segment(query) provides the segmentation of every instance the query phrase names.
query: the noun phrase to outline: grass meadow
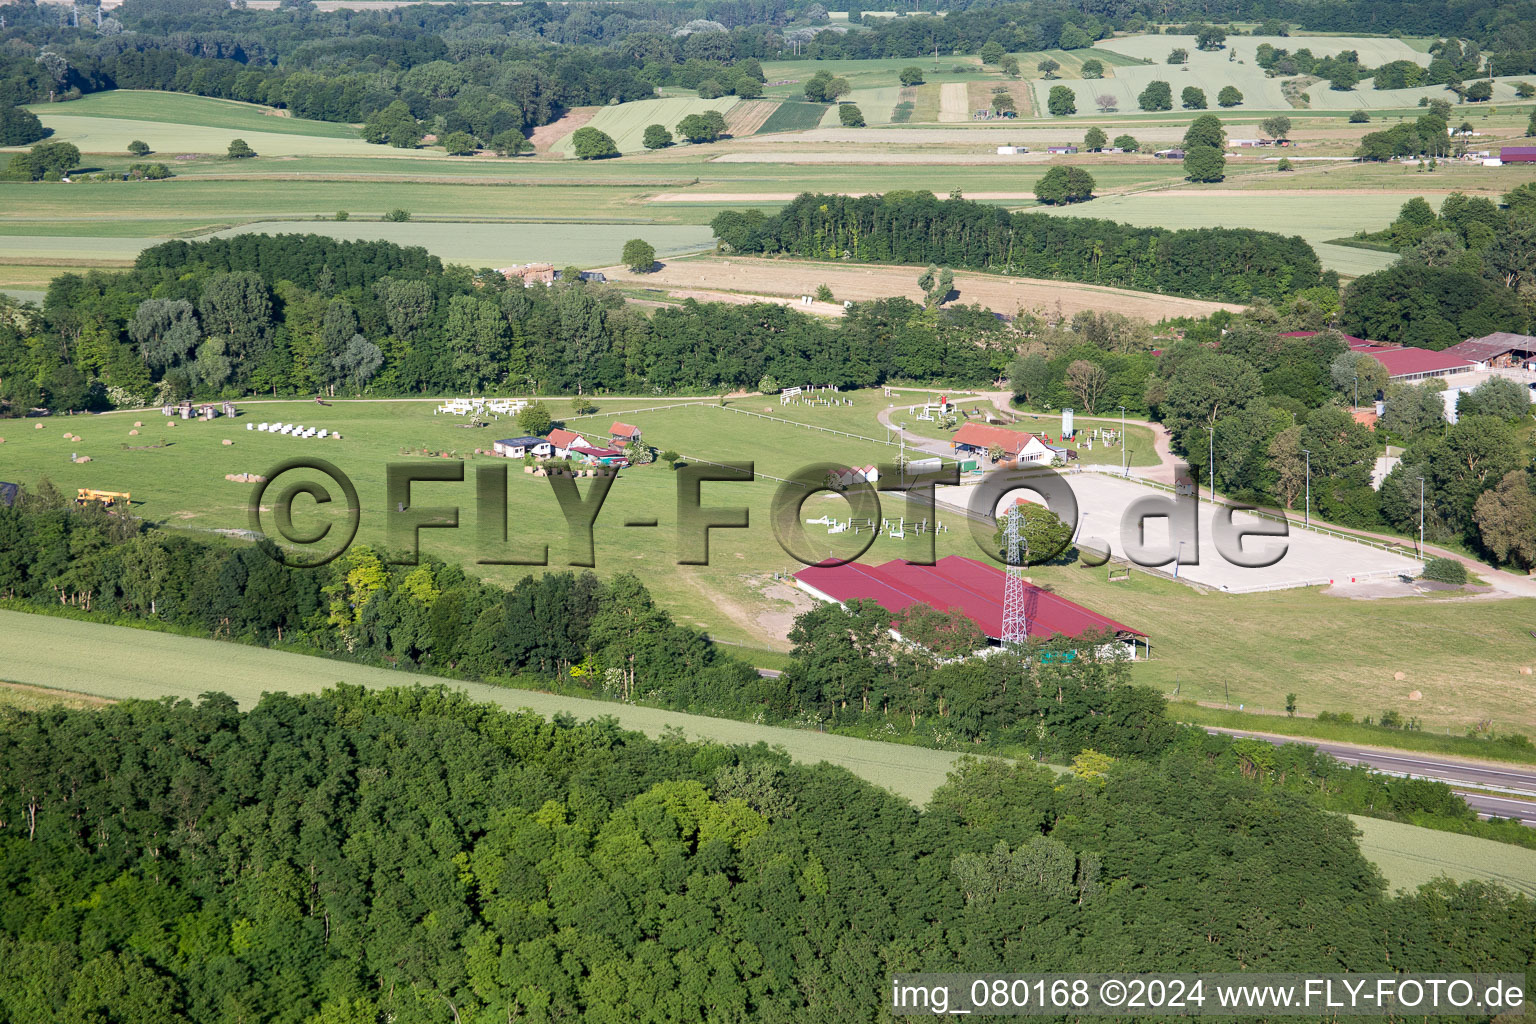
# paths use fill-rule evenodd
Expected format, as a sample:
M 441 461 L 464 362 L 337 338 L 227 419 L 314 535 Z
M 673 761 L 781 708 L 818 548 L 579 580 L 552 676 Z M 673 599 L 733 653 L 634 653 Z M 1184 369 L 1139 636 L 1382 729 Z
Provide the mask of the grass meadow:
M 1306 714 L 1324 710 L 1378 716 L 1388 708 L 1419 719 L 1426 730 L 1460 734 L 1475 722 L 1536 735 L 1536 677 L 1520 674 L 1536 657 L 1528 631 L 1535 601 L 1429 597 L 1361 601 L 1327 596 L 1314 589 L 1237 596 L 1205 593 L 1142 571 L 1112 583 L 1105 569 L 1068 564 L 1033 567 L 1032 578 L 1069 598 L 1151 634 L 1154 658 L 1133 667 L 1137 680 L 1184 699 L 1279 711 L 1292 691 Z M 433 402 L 340 401 L 324 409 L 311 402 L 242 403 L 238 420 L 170 426 L 149 411 L 57 419 L 4 424 L 6 475 L 32 485 L 45 475 L 67 491 L 81 486 L 133 492 L 135 514 L 172 528 L 202 531 L 245 529 L 252 487 L 223 480 L 225 473 L 263 473 L 285 457 L 308 453 L 330 460 L 355 481 L 362 504 L 360 541 L 384 542 L 385 467 L 391 462 L 421 461 L 420 448 L 468 453 L 517 432 L 510 420 L 470 430 L 456 418 L 432 415 Z M 749 528 L 711 531 L 709 566 L 677 566 L 676 483 L 668 467 L 656 465 L 621 472 L 594 530 L 597 572 L 636 571 L 680 620 L 701 626 L 723 641 L 783 651 L 790 621 L 806 600 L 774 578 L 801 566 L 776 543 L 769 516 L 777 481 L 705 484 L 703 504 L 749 509 Z M 782 407 L 773 396 L 731 399 L 731 407 L 875 438 L 864 441 L 715 408 L 713 399 L 650 412 L 636 410 L 686 399 L 599 400 L 599 414 L 570 424 L 602 433 L 614 417 L 641 425 L 651 445 L 708 461 L 755 460 L 757 472 L 783 478 L 811 463 L 865 464 L 891 460 L 896 455 L 875 415 L 880 408 L 922 400 L 919 393 L 888 400 L 878 391 L 855 395 L 855 407 Z M 478 556 L 473 476 L 477 466 L 509 467 L 509 509 L 519 537 L 548 538 L 551 571 L 567 562 L 566 529 L 547 480 L 523 474 L 519 464 L 479 457 L 465 468 L 465 483 L 421 485 L 419 501 L 463 506 L 460 529 L 424 531 L 423 552 L 469 564 Z M 246 423 L 278 420 L 342 431 L 343 441 L 301 440 L 243 429 Z M 938 515 L 951 529 L 936 538 L 936 553 L 985 557 L 960 518 Z M 852 556 L 857 538 L 807 528 L 808 557 Z M 807 500 L 801 518 L 850 514 L 844 498 L 825 494 Z M 883 536 L 862 558 L 882 562 L 914 550 Z M 472 566 L 492 581 L 508 585 L 525 571 L 521 567 Z M 145 423 L 134 445 L 172 441 L 170 448 L 126 452 L 134 419 Z M 623 526 L 628 519 L 652 516 L 655 528 Z M 301 528 L 317 514 L 301 504 L 295 515 Z M 881 500 L 887 516 L 905 513 L 900 502 Z M 557 417 L 567 412 L 563 400 L 548 400 Z M 71 463 L 73 452 L 91 455 L 91 463 Z M 66 429 L 83 437 L 77 444 L 62 437 Z M 1117 450 L 1094 454 L 1118 462 Z
M 0 659 L 7 665 L 6 674 L 27 687 L 0 686 L 0 704 L 34 709 L 51 705 L 88 706 L 101 700 L 177 698 L 192 700 L 208 691 L 222 691 L 249 709 L 267 692 L 314 693 L 341 682 L 377 689 L 437 681 L 506 710 L 529 710 L 542 715 L 569 714 L 581 719 L 611 716 L 622 726 L 658 738 L 668 731 L 681 731 L 685 739 L 728 744 L 766 743 L 805 763 L 828 762 L 923 806 L 962 756 L 946 751 L 692 715 L 659 709 L 430 677 L 267 649 L 49 616 L 0 610 Z M 1527 893 L 1536 893 L 1536 850 L 1352 815 L 1362 834 L 1361 851 L 1379 866 L 1392 888 L 1411 889 L 1442 874 L 1458 881 L 1493 880 Z

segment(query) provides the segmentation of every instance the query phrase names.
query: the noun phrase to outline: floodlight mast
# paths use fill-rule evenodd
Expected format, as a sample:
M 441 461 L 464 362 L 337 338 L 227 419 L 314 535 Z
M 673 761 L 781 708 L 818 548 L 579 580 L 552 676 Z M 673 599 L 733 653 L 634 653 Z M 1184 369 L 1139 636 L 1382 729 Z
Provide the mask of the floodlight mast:
M 1023 509 L 1016 504 L 1004 515 L 1004 531 L 1006 560 L 1001 643 L 1004 649 L 1016 650 L 1023 647 L 1027 640 L 1027 620 L 1022 573 L 1023 554 L 1027 549 L 1022 536 Z

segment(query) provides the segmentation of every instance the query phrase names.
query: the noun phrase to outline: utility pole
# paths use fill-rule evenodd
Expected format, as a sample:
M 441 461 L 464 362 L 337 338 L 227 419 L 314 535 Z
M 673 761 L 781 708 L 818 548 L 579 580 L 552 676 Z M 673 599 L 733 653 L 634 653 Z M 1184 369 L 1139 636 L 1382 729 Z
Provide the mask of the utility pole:
M 1306 492 L 1305 521 L 1306 525 L 1310 526 L 1310 450 L 1302 450 L 1306 458 Z
M 1424 557 L 1424 520 L 1425 498 L 1425 480 L 1422 476 L 1418 478 L 1421 485 L 1421 495 L 1419 525 L 1419 545 L 1418 554 L 1421 559 Z
M 1208 425 L 1209 439 L 1208 469 L 1209 475 L 1209 484 L 1211 495 L 1211 501 L 1214 506 L 1216 502 L 1215 480 L 1214 473 L 1214 425 Z
M 1358 374 L 1355 374 L 1353 378 L 1354 384 L 1354 395 L 1353 408 L 1358 410 Z
M 1128 477 L 1128 459 L 1126 443 L 1125 420 L 1126 409 L 1123 405 L 1118 407 L 1122 414 L 1122 431 L 1120 436 L 1122 451 L 1122 477 Z

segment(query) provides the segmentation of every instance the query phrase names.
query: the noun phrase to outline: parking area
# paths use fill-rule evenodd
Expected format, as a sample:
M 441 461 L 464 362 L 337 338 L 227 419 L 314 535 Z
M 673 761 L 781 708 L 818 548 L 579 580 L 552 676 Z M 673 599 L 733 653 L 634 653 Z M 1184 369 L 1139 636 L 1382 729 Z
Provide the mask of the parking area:
M 1287 524 L 1243 512 L 1232 512 L 1231 521 L 1236 531 L 1284 529 L 1286 535 L 1247 537 L 1234 552 L 1230 541 L 1219 546 L 1217 521 L 1226 517 L 1225 507 L 1185 495 L 1175 505 L 1175 494 L 1137 482 L 1093 471 L 1065 475 L 1079 508 L 1074 537 L 1079 547 L 1095 551 L 1109 550 L 1116 559 L 1128 558 L 1147 569 L 1171 575 L 1192 584 L 1232 593 L 1241 593 L 1330 584 L 1419 573 L 1423 563 L 1408 555 L 1302 527 L 1300 512 Z M 967 504 L 973 495 L 971 487 L 940 488 L 938 500 L 952 504 Z M 1138 524 L 1129 513 L 1133 504 L 1150 497 L 1159 503 Z M 1170 515 L 1178 516 L 1177 540 Z M 999 508 L 1014 498 L 1007 495 Z M 1238 561 L 1270 563 L 1245 565 Z M 1031 497 L 1021 490 L 1015 496 Z

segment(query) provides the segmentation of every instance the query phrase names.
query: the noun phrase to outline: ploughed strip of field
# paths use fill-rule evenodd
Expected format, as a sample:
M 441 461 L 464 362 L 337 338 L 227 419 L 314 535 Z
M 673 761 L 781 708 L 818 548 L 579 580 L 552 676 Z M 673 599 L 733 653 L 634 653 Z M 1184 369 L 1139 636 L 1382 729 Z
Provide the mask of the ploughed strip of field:
M 727 133 L 734 138 L 744 138 L 757 132 L 779 106 L 779 100 L 750 100 L 737 103 L 726 113 Z
M 545 152 L 557 141 L 581 127 L 591 120 L 601 108 L 595 106 L 571 108 L 557 121 L 534 128 L 529 138 L 537 152 Z
M 662 289 L 679 296 L 691 291 L 725 292 L 779 299 L 813 295 L 820 284 L 829 286 L 838 305 L 845 300 L 860 301 L 902 295 L 921 303 L 924 291 L 916 284 L 922 267 L 855 265 L 740 257 L 683 259 L 667 262 L 657 271 L 639 274 L 617 266 L 603 269 L 610 280 Z M 1058 310 L 1069 316 L 1081 310 L 1111 311 L 1154 320 L 1165 317 L 1206 316 L 1220 309 L 1239 311 L 1242 306 L 1090 285 L 956 271 L 955 280 L 959 303 L 976 303 L 1009 316 L 1021 309 L 1054 316 Z

